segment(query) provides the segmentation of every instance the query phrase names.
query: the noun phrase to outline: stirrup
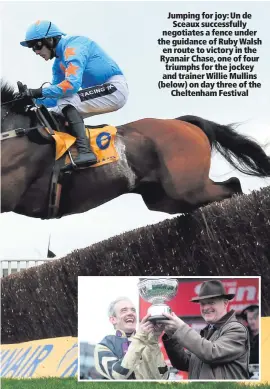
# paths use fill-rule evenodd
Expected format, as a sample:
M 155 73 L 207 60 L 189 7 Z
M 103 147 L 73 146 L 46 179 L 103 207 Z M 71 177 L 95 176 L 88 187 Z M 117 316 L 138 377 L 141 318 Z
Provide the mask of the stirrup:
M 77 164 L 72 156 L 72 154 L 68 151 L 70 159 L 70 163 L 66 165 L 61 168 L 61 171 L 70 173 L 75 170 L 78 170 L 88 168 L 91 166 L 96 164 L 97 163 L 97 159 L 94 153 L 93 154 L 94 158 L 95 156 L 95 160 L 91 162 L 89 161 L 85 161 L 85 162 L 81 164 Z
M 62 172 L 67 172 L 71 173 L 72 169 L 73 170 L 79 169 L 78 168 L 75 162 L 74 161 L 74 160 L 70 151 L 71 150 L 68 150 L 68 154 L 70 159 L 70 163 L 66 165 L 64 165 L 61 169 Z
M 88 152 L 90 153 L 79 153 L 77 157 L 73 160 L 75 164 L 79 167 L 84 166 L 89 166 L 93 165 L 97 163 L 97 159 L 96 155 L 92 152 Z M 85 161 L 82 160 L 85 159 Z

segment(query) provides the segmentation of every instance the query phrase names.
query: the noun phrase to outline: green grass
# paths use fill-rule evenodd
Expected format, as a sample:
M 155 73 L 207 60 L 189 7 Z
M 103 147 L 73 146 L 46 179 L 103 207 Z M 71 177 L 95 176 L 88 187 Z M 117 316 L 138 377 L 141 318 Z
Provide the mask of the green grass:
M 21 379 L 8 379 L 2 378 L 2 389 L 60 389 L 87 388 L 91 388 L 106 389 L 112 389 L 112 385 L 116 388 L 122 389 L 129 388 L 131 389 L 139 387 L 139 389 L 164 389 L 164 383 L 152 383 L 140 382 L 136 383 L 132 382 L 129 383 L 125 382 L 95 382 L 91 381 L 87 382 L 79 382 L 74 378 L 65 378 Z M 270 384 L 258 384 L 255 386 L 249 386 L 226 382 L 210 383 L 206 382 L 200 383 L 196 383 L 188 383 L 188 389 L 248 389 L 252 388 L 257 389 L 263 389 L 270 388 Z M 168 384 L 170 389 L 175 389 L 179 388 L 179 383 L 164 382 L 167 386 Z M 182 388 L 186 388 L 185 384 Z

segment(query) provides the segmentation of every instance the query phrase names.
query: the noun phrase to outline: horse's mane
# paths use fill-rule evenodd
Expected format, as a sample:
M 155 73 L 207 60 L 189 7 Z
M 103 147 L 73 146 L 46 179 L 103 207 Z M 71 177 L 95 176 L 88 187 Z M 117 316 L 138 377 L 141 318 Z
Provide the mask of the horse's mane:
M 12 100 L 14 99 L 16 94 L 15 91 L 14 87 L 9 84 L 6 82 L 2 80 L 1 81 L 1 104 Z
M 3 103 L 2 110 L 5 106 L 8 107 L 9 111 L 15 113 L 13 114 L 18 114 L 26 116 L 29 116 L 29 114 L 26 110 L 26 104 L 24 99 L 17 99 L 16 101 L 17 95 L 16 97 L 17 92 L 16 92 L 14 87 L 9 84 L 10 83 L 3 81 L 2 79 L 0 80 L 1 84 L 1 106 Z
M 12 86 L 7 82 L 3 81 L 3 79 L 0 80 L 1 86 L 1 106 L 3 114 L 4 116 L 4 112 L 7 111 L 11 114 L 16 115 L 26 116 L 30 118 L 31 119 L 31 123 L 33 123 L 36 117 L 36 114 L 32 111 L 26 110 L 26 104 L 24 99 L 15 99 L 17 98 L 15 88 Z M 1 133 L 6 131 L 5 124 L 1 118 Z M 2 119 L 2 114 L 1 117 Z

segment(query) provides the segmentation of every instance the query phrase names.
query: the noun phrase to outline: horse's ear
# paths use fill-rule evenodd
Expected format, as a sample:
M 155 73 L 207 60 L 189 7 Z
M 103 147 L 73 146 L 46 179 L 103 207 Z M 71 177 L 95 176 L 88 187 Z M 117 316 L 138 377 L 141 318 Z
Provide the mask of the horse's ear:
M 21 92 L 21 90 L 23 86 L 22 82 L 18 81 L 17 80 L 17 84 L 19 92 Z
M 19 92 L 19 93 L 23 93 L 24 92 L 27 90 L 27 85 L 23 84 L 22 82 L 18 81 L 17 84 Z

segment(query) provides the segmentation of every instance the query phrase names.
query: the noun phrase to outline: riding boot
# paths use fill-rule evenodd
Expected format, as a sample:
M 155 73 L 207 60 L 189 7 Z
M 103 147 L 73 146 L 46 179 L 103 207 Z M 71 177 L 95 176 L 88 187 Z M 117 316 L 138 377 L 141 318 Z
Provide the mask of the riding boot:
M 88 166 L 97 163 L 97 159 L 95 155 L 91 150 L 89 146 L 89 141 L 85 133 L 85 126 L 82 118 L 74 106 L 70 105 L 66 105 L 62 110 L 63 114 L 68 122 L 69 124 L 71 134 L 76 137 L 76 144 L 78 151 L 78 156 L 74 159 L 74 163 L 79 167 L 83 165 Z

